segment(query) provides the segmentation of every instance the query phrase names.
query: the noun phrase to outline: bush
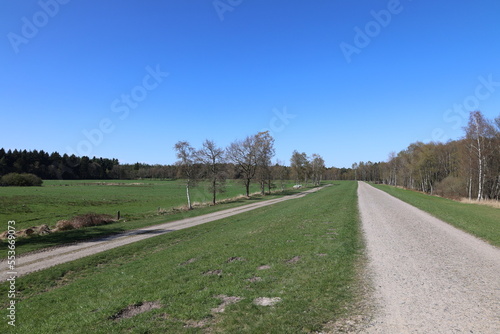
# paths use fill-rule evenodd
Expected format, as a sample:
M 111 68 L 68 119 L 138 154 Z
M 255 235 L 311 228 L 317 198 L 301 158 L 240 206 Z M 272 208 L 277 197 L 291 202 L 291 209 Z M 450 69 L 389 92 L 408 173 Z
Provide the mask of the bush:
M 78 229 L 86 227 L 95 226 L 111 223 L 115 221 L 115 220 L 112 216 L 104 214 L 89 213 L 80 215 L 74 217 L 69 220 L 61 220 L 56 223 L 56 231 L 65 231 L 74 229 Z
M 24 174 L 14 173 L 10 173 L 1 177 L 0 182 L 0 186 L 41 186 L 43 182 L 41 178 L 33 174 L 23 173 Z
M 449 198 L 453 199 L 457 199 L 465 196 L 466 189 L 466 185 L 465 181 L 461 178 L 456 177 L 452 176 L 448 176 L 436 185 L 435 190 L 435 194 L 440 196 Z
M 92 213 L 87 213 L 89 214 L 85 214 L 74 217 L 71 221 L 72 226 L 77 229 L 85 227 L 101 225 L 110 223 L 114 221 L 113 217 L 109 215 Z
M 56 227 L 57 231 L 65 231 L 74 229 L 74 227 L 71 222 L 72 221 L 66 220 L 61 220 L 56 223 Z

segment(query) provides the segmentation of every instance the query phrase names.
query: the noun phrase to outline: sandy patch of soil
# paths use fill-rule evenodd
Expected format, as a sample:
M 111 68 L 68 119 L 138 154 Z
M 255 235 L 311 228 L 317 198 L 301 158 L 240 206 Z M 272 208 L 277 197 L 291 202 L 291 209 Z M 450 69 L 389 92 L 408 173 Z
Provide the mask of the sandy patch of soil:
M 185 265 L 190 264 L 196 261 L 198 259 L 194 258 L 192 258 L 188 260 L 180 264 L 180 265 L 184 266 Z
M 125 308 L 121 310 L 117 313 L 109 318 L 111 320 L 118 320 L 123 319 L 130 318 L 136 315 L 149 311 L 153 309 L 159 309 L 161 306 L 161 304 L 157 302 L 144 302 L 138 304 L 130 305 Z
M 216 308 L 214 308 L 210 311 L 213 313 L 221 313 L 225 311 L 225 307 L 227 307 L 229 305 L 234 304 L 242 300 L 244 298 L 233 296 L 219 295 L 214 297 L 222 300 L 222 303 Z
M 256 298 L 253 302 L 255 305 L 264 306 L 272 306 L 280 302 L 281 302 L 282 299 L 279 297 L 271 297 L 273 298 L 265 297 L 258 297 L 260 298 Z
M 301 259 L 300 256 L 296 256 L 291 259 L 286 261 L 286 263 L 292 264 L 296 263 Z
M 222 270 L 218 269 L 214 270 L 211 270 L 204 273 L 202 274 L 205 275 L 220 275 L 218 276 L 222 275 Z

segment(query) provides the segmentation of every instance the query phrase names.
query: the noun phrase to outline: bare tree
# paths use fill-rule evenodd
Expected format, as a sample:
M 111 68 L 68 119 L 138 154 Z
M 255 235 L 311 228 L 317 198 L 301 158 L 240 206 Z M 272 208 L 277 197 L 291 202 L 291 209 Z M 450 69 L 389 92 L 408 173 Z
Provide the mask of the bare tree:
M 272 181 L 271 164 L 271 160 L 275 153 L 274 144 L 274 138 L 270 134 L 268 130 L 264 132 L 259 132 L 255 137 L 257 170 L 258 180 L 260 184 L 261 190 L 261 194 L 264 195 L 265 193 L 265 187 L 267 182 L 269 192 L 271 191 Z
M 214 142 L 210 140 L 205 140 L 202 149 L 197 152 L 198 157 L 206 169 L 206 173 L 207 177 L 210 181 L 210 185 L 209 189 L 212 193 L 212 202 L 215 206 L 216 202 L 216 194 L 219 192 L 223 192 L 224 190 L 226 176 L 223 169 L 223 165 L 225 157 L 225 153 L 223 149 L 216 146 Z
M 248 136 L 245 140 L 241 141 L 238 140 L 230 144 L 226 151 L 226 155 L 229 161 L 233 163 L 237 168 L 243 179 L 244 184 L 246 189 L 246 196 L 249 197 L 250 193 L 250 184 L 252 180 L 255 176 L 257 169 L 257 154 L 256 135 L 252 136 Z
M 324 160 L 321 156 L 317 154 L 313 154 L 312 157 L 311 164 L 310 162 L 311 167 L 313 182 L 315 186 L 319 186 L 321 182 L 324 170 L 326 169 Z
M 195 185 L 196 179 L 196 174 L 195 165 L 197 158 L 195 149 L 186 141 L 180 141 L 175 144 L 174 148 L 177 152 L 177 158 L 179 159 L 176 163 L 179 169 L 186 181 L 186 193 L 188 205 L 188 209 L 191 211 L 192 207 L 190 195 L 190 187 Z

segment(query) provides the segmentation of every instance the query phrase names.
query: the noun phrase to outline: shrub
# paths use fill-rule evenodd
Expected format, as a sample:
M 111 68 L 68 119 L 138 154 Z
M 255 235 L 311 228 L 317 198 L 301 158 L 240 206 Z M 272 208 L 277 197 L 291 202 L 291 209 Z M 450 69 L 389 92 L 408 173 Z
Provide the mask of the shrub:
M 67 220 L 61 220 L 56 223 L 56 230 L 59 231 L 65 231 L 74 229 L 74 226 L 73 226 L 71 221 Z
M 77 216 L 71 219 L 71 223 L 74 228 L 77 229 L 84 227 L 101 225 L 110 223 L 114 221 L 113 217 L 109 215 L 92 213 L 87 213 L 89 214 L 85 214 Z
M 14 173 L 10 173 L 1 177 L 0 182 L 0 186 L 41 186 L 43 182 L 41 178 L 33 174 L 23 173 L 24 174 Z
M 448 176 L 436 185 L 435 189 L 435 193 L 440 196 L 455 199 L 465 196 L 466 185 L 465 181 L 461 178 L 456 177 L 452 176 Z

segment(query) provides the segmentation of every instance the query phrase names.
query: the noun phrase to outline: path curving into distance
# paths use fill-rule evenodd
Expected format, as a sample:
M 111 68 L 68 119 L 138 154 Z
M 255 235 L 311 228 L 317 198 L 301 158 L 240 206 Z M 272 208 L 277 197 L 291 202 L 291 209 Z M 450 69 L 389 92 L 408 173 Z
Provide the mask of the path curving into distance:
M 228 209 L 200 216 L 188 218 L 180 220 L 129 231 L 115 235 L 60 247 L 45 251 L 23 255 L 17 258 L 15 272 L 17 272 L 17 277 L 30 273 L 101 252 L 162 234 L 198 225 L 228 217 L 288 200 L 300 198 L 317 191 L 324 187 L 318 187 L 297 194 L 285 196 L 279 198 Z M 0 282 L 4 281 L 11 276 L 7 270 L 7 262 L 5 258 L 0 263 Z
M 378 310 L 363 332 L 368 333 L 434 333 L 500 333 L 500 249 L 490 245 L 430 215 L 363 182 L 359 182 L 358 192 L 359 206 L 368 255 L 369 264 L 367 270 L 374 288 L 374 295 Z

